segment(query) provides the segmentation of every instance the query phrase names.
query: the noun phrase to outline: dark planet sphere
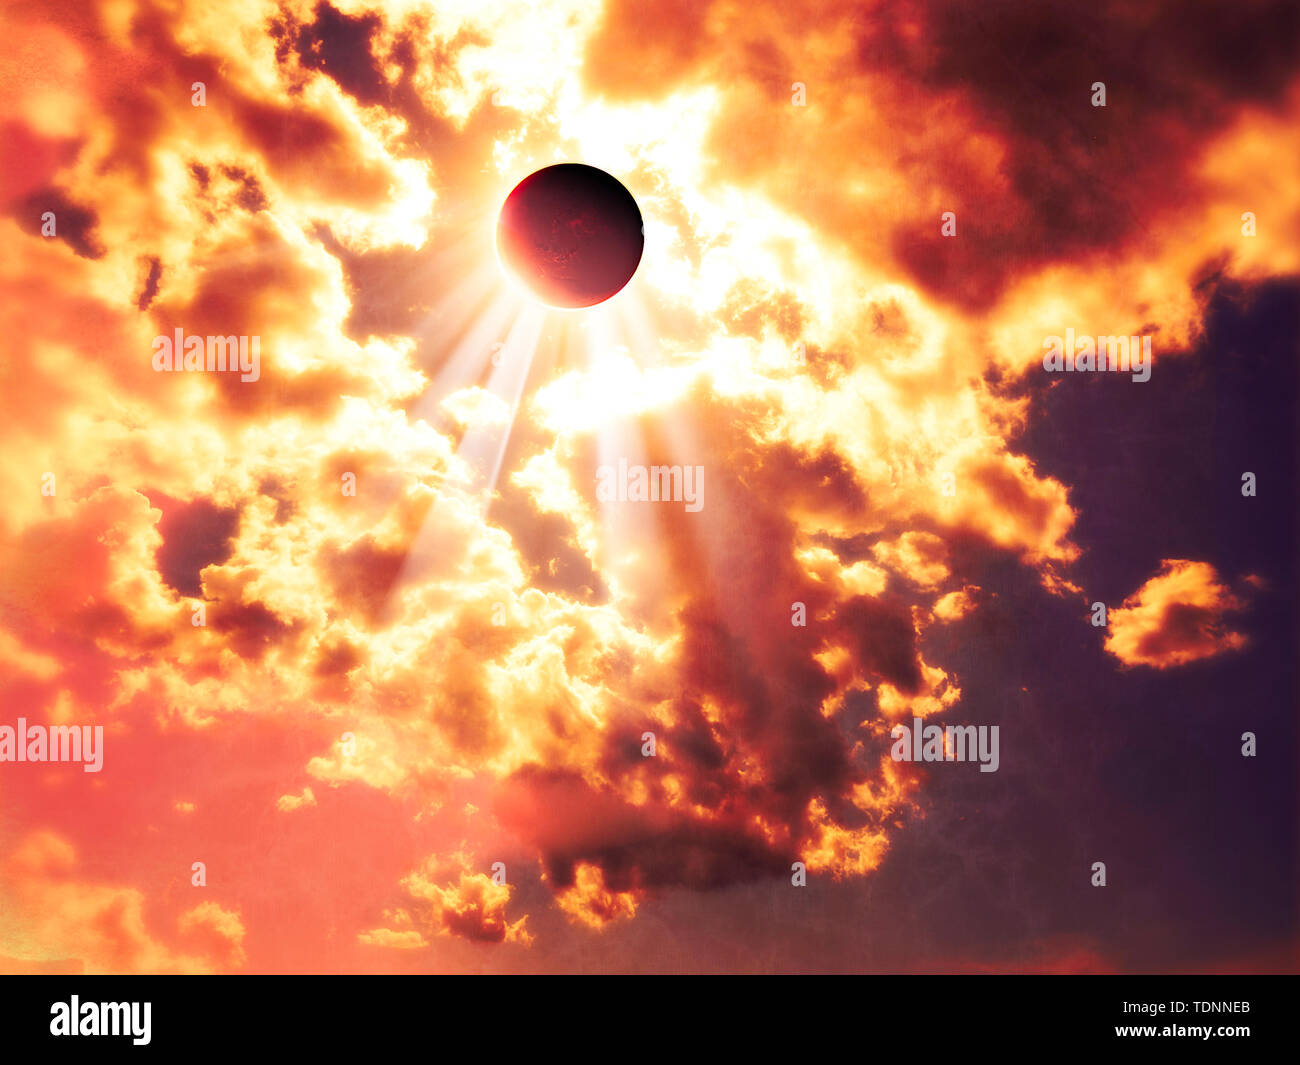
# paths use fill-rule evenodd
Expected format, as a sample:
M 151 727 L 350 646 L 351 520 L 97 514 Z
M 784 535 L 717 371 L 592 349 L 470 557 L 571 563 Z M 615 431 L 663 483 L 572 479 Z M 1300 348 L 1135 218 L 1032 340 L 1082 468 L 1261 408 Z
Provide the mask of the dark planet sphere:
M 563 163 L 538 170 L 519 183 L 505 200 L 498 219 L 497 244 L 501 265 L 544 304 L 562 308 L 588 307 L 607 300 L 625 286 L 637 269 L 644 245 L 641 214 L 632 195 L 617 179 L 600 169 L 583 164 Z

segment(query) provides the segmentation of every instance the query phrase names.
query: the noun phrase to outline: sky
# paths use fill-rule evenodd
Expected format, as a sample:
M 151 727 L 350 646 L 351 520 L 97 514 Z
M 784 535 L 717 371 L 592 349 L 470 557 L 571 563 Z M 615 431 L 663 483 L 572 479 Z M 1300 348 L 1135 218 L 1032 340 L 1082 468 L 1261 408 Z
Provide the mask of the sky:
M 1300 297 L 1300 10 L 1286 2 L 845 3 L 838 0 L 374 3 L 83 0 L 0 6 L 0 497 L 0 971 L 21 973 L 646 972 L 1232 972 L 1300 969 L 1296 598 Z M 618 177 L 641 207 L 646 245 L 635 278 L 608 302 L 579 312 L 543 308 L 500 270 L 494 240 L 499 205 L 522 178 L 553 162 L 585 162 Z M 897 759 L 896 729 L 915 724 L 998 729 L 998 765 Z M 698 507 L 598 495 L 599 471 L 620 464 L 700 470 Z M 1050 370 L 1050 338 L 1147 337 L 1150 374 Z M 4 759 L 4 727 L 100 729 L 102 765 Z M 157 353 L 175 335 L 246 337 L 256 370 L 157 370 Z

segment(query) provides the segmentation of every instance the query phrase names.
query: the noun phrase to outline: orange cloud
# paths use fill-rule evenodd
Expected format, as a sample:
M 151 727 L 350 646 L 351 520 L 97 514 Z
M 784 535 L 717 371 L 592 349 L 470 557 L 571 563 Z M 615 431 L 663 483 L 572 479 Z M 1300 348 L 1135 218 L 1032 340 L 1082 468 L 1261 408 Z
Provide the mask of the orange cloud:
M 1108 611 L 1108 633 L 1104 648 L 1127 665 L 1148 665 L 1162 670 L 1244 647 L 1246 638 L 1231 628 L 1225 615 L 1244 610 L 1245 603 L 1219 581 L 1213 565 L 1185 560 L 1162 560 L 1160 572 L 1148 580 L 1118 608 Z
M 506 917 L 506 907 L 512 893 L 511 885 L 497 883 L 487 873 L 472 873 L 462 869 L 458 877 L 441 884 L 434 882 L 432 870 L 436 863 L 426 863 L 426 868 L 409 876 L 402 882 L 412 901 L 411 905 L 388 913 L 390 920 L 396 927 L 378 928 L 362 934 L 362 941 L 375 946 L 404 949 L 428 946 L 429 936 L 450 935 L 476 942 L 530 945 L 534 938 L 526 929 L 527 915 L 510 922 Z
M 148 894 L 140 888 L 106 884 L 82 877 L 73 845 L 55 833 L 41 830 L 28 833 L 0 864 L 0 942 L 4 942 L 11 962 L 26 972 L 53 965 L 63 970 L 87 973 L 208 973 L 236 968 L 243 963 L 243 925 L 237 913 L 209 900 L 180 917 L 173 943 L 159 938 L 150 930 Z
M 575 868 L 573 884 L 555 894 L 556 904 L 565 912 L 586 925 L 599 929 L 617 920 L 634 916 L 637 908 L 637 894 L 631 891 L 611 891 L 606 885 L 603 871 L 599 866 L 583 862 Z

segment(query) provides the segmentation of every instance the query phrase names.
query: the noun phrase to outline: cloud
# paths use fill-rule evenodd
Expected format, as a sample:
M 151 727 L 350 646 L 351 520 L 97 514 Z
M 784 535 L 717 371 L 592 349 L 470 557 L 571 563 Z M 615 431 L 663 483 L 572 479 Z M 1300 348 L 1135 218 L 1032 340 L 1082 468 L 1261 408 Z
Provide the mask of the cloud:
M 0 880 L 7 902 L 0 914 L 0 937 L 16 968 L 32 972 L 52 964 L 82 973 L 210 973 L 242 964 L 243 927 L 238 915 L 209 900 L 181 917 L 172 943 L 156 936 L 146 915 L 150 906 L 147 893 L 139 888 L 105 883 L 81 876 L 74 846 L 55 832 L 40 830 L 27 833 L 0 863 Z
M 975 604 L 974 594 L 979 589 L 972 587 L 950 592 L 941 597 L 935 603 L 933 609 L 936 616 L 944 621 L 953 621 L 958 620 L 972 610 Z
M 241 967 L 246 960 L 243 945 L 246 930 L 237 911 L 229 910 L 212 901 L 205 901 L 182 915 L 178 922 L 178 930 L 187 940 L 200 945 L 205 954 L 216 958 L 220 967 L 225 969 Z
M 512 893 L 511 885 L 496 883 L 487 873 L 472 873 L 462 870 L 456 878 L 440 884 L 431 879 L 432 861 L 422 871 L 411 874 L 402 882 L 413 901 L 412 911 L 404 910 L 392 915 L 400 924 L 416 923 L 416 928 L 377 929 L 363 934 L 370 945 L 410 950 L 416 945 L 412 932 L 421 937 L 422 945 L 427 945 L 429 935 L 452 935 L 474 942 L 530 945 L 534 937 L 526 930 L 527 915 L 511 922 L 507 919 L 506 907 Z
M 943 539 L 933 534 L 922 532 L 906 532 L 897 541 L 877 543 L 874 548 L 874 554 L 879 561 L 922 586 L 932 587 L 947 579 L 949 571 L 945 561 L 946 549 Z
M 575 868 L 571 885 L 556 893 L 556 904 L 566 913 L 592 928 L 601 929 L 618 919 L 634 917 L 636 911 L 636 894 L 629 891 L 612 891 L 605 885 L 605 874 L 600 866 L 581 862 Z
M 1245 646 L 1246 637 L 1232 628 L 1227 615 L 1245 610 L 1245 602 L 1220 582 L 1214 567 L 1207 563 L 1184 560 L 1162 560 L 1160 572 L 1146 582 L 1119 607 L 1109 611 L 1105 649 L 1127 665 L 1144 665 L 1164 669 L 1215 656 Z
M 1118 2 L 1095 5 L 994 3 L 976 13 L 960 2 L 910 2 L 871 5 L 798 3 L 747 11 L 743 18 L 724 2 L 692 6 L 683 18 L 648 18 L 636 2 L 614 0 L 589 43 L 584 72 L 592 91 L 650 99 L 694 83 L 718 85 L 724 95 L 708 140 L 714 176 L 756 184 L 824 231 L 839 232 L 864 262 L 889 261 L 917 285 L 958 306 L 988 308 L 1018 277 L 1101 250 L 1109 254 L 1146 234 L 1151 218 L 1178 212 L 1206 191 L 1199 183 L 1170 185 L 1173 175 L 1185 178 L 1200 149 L 1244 108 L 1280 106 L 1295 75 L 1297 16 L 1288 3 L 1214 4 L 1204 18 L 1188 19 L 1175 2 L 1137 10 Z M 635 78 L 614 58 L 633 43 L 640 57 Z M 956 213 L 957 237 L 941 235 L 942 211 Z M 1107 86 L 1106 107 L 1091 104 L 1096 81 Z M 805 85 L 806 104 L 793 104 L 795 82 Z M 863 170 L 860 146 L 871 145 L 871 169 Z M 1222 23 L 1232 27 L 1228 43 L 1218 36 Z M 744 135 L 761 124 L 763 139 Z
M 311 807 L 317 805 L 315 796 L 311 788 L 307 785 L 299 795 L 287 794 L 281 795 L 277 800 L 276 805 L 277 809 L 283 812 L 293 812 L 300 809 Z

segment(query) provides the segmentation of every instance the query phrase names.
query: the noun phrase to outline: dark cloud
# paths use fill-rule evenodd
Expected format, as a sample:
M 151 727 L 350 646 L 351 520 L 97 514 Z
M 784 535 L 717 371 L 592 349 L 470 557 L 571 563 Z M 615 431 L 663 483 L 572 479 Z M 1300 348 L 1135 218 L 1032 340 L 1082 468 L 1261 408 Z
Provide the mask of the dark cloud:
M 365 661 L 365 657 L 356 646 L 340 638 L 328 642 L 320 649 L 313 667 L 314 674 L 321 677 L 336 677 L 346 673 Z
M 922 688 L 922 677 L 915 642 L 914 625 L 907 604 L 897 600 L 890 601 L 863 596 L 848 601 L 837 611 L 837 619 L 845 632 L 854 642 L 856 651 L 865 667 L 876 677 L 893 685 L 905 694 L 917 694 Z
M 304 68 L 319 70 L 327 74 L 364 106 L 382 102 L 387 96 L 385 80 L 371 51 L 370 41 L 383 22 L 378 14 L 368 13 L 353 17 L 344 14 L 327 2 L 321 2 L 315 7 L 313 23 L 298 28 L 296 38 L 291 37 L 300 63 Z M 288 33 L 288 27 L 284 26 L 281 33 Z
M 43 215 L 47 212 L 54 213 L 55 237 L 63 241 L 79 255 L 92 260 L 102 257 L 106 249 L 97 236 L 98 216 L 92 209 L 79 205 L 63 190 L 52 186 L 36 190 L 13 206 L 10 212 L 24 232 L 42 237 Z
M 663 809 L 643 810 L 610 793 L 596 791 L 576 774 L 530 766 L 517 772 L 500 785 L 494 807 L 500 822 L 540 848 L 546 873 L 556 890 L 572 886 L 578 862 L 596 863 L 603 870 L 607 887 L 615 891 L 676 886 L 707 890 L 736 882 L 771 876 L 789 868 L 789 862 L 731 816 L 709 824 Z
M 1000 0 L 974 8 L 957 2 L 904 5 L 920 25 L 919 35 L 904 43 L 894 20 L 875 20 L 861 30 L 860 53 L 864 69 L 888 72 L 930 93 L 957 92 L 971 101 L 980 130 L 995 130 L 1007 151 L 1001 170 L 1014 196 L 1000 196 L 981 181 L 934 175 L 945 187 L 946 204 L 958 213 L 960 239 L 944 239 L 931 218 L 895 232 L 893 246 L 901 261 L 927 288 L 973 306 L 989 302 L 1007 278 L 1022 268 L 1090 249 L 1116 246 L 1144 232 L 1153 214 L 1176 206 L 1188 191 L 1184 172 L 1195 151 L 1232 118 L 1237 104 L 1277 102 L 1300 68 L 1300 10 L 1286 2 L 1204 4 L 1191 19 L 1183 5 L 1022 3 Z M 1095 82 L 1106 85 L 1106 107 L 1091 105 Z
M 266 209 L 269 203 L 265 193 L 254 176 L 239 167 L 222 166 L 222 173 L 240 187 L 234 200 L 239 206 L 253 213 Z
M 293 518 L 299 511 L 298 503 L 293 494 L 292 486 L 283 483 L 278 477 L 268 476 L 259 484 L 259 491 L 276 500 L 276 508 L 274 519 L 277 524 L 284 524 Z
M 163 511 L 158 527 L 163 540 L 156 555 L 160 577 L 182 596 L 197 597 L 202 595 L 200 576 L 203 567 L 227 561 L 231 552 L 231 540 L 239 527 L 239 509 L 218 506 L 210 500 L 200 497 L 188 502 L 174 500 L 156 491 L 149 494 L 150 504 Z
M 985 4 L 904 0 L 866 11 L 853 4 L 795 4 L 739 21 L 721 4 L 688 4 L 673 18 L 628 0 L 613 0 L 588 48 L 584 73 L 593 92 L 652 99 L 683 86 L 722 85 L 721 107 L 710 141 L 718 181 L 755 184 L 846 243 L 873 267 L 885 257 L 935 296 L 973 310 L 989 306 L 1018 275 L 1099 249 L 1112 251 L 1145 237 L 1156 216 L 1180 210 L 1199 193 L 1188 166 L 1212 136 L 1224 129 L 1244 105 L 1278 106 L 1300 67 L 1300 9 L 1284 0 L 1206 3 L 1190 18 L 1183 4 L 1074 3 L 1003 0 Z M 875 158 L 877 167 L 902 177 L 902 188 L 864 196 L 859 189 Z M 847 53 L 824 59 L 814 50 L 828 21 L 851 43 Z M 811 95 L 806 108 L 790 107 L 791 86 L 801 80 Z M 957 236 L 941 234 L 941 211 L 957 214 Z M 1106 85 L 1106 107 L 1091 105 L 1094 82 Z M 621 60 L 626 49 L 639 54 L 634 69 Z
M 381 617 L 390 592 L 400 575 L 406 556 L 404 551 L 379 545 L 372 536 L 366 535 L 342 549 L 331 545 L 326 548 L 321 563 L 331 583 L 334 595 L 350 609 L 358 610 L 373 623 Z
M 148 256 L 144 261 L 147 266 L 147 272 L 137 302 L 137 309 L 142 311 L 147 310 L 152 303 L 157 294 L 162 276 L 162 267 L 160 259 L 156 256 Z
M 530 585 L 543 590 L 561 592 L 574 601 L 585 603 L 598 603 L 608 600 L 608 588 L 605 581 L 576 542 L 572 523 L 566 516 L 539 510 L 528 493 L 508 484 L 501 487 L 500 497 L 492 507 L 492 520 L 511 534 L 512 542 L 529 568 Z
M 243 658 L 254 661 L 262 659 L 267 651 L 288 640 L 299 626 L 295 623 L 286 622 L 260 602 L 240 603 L 217 600 L 209 605 L 207 623 L 212 629 L 226 637 L 232 649 Z

